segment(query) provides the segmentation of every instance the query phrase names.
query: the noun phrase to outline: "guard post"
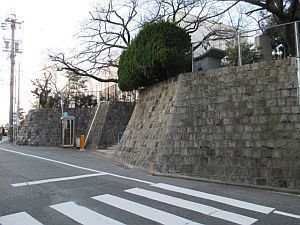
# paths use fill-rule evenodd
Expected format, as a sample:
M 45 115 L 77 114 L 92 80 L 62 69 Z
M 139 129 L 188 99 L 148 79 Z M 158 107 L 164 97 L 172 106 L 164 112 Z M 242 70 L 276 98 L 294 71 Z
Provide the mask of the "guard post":
M 80 150 L 85 150 L 85 135 L 80 135 Z

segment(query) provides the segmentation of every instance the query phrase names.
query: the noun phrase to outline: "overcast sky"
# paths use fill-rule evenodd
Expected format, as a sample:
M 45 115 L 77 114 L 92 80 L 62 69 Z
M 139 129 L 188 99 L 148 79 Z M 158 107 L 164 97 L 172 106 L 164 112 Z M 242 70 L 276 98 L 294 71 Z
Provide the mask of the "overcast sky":
M 16 14 L 17 19 L 23 22 L 20 29 L 16 29 L 16 40 L 22 40 L 21 46 L 23 53 L 16 56 L 16 63 L 15 74 L 18 75 L 18 67 L 19 61 L 21 66 L 21 103 L 20 107 L 24 107 L 27 111 L 29 109 L 33 98 L 30 92 L 33 89 L 30 80 L 41 74 L 40 71 L 43 67 L 47 58 L 47 52 L 49 49 L 55 52 L 65 52 L 72 44 L 73 35 L 79 31 L 80 23 L 85 19 L 89 17 L 88 11 L 91 10 L 95 0 L 0 0 L 0 23 L 4 22 L 6 18 L 12 14 Z M 3 37 L 10 38 L 11 33 L 9 28 L 8 30 L 0 30 L 0 88 L 1 92 L 0 101 L 0 126 L 8 122 L 9 118 L 9 88 L 10 66 L 9 54 L 2 51 L 4 47 Z

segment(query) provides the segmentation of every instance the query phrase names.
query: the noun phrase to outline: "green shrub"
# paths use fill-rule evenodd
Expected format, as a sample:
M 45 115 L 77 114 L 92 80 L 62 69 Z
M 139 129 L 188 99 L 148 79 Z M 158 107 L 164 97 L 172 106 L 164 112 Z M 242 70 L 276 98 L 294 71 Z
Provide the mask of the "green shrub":
M 144 26 L 140 31 L 136 37 L 128 47 L 121 55 L 119 63 L 118 74 L 118 81 L 120 89 L 124 91 L 130 91 L 134 89 L 138 89 L 140 87 L 145 87 L 177 75 L 182 72 L 187 71 L 190 60 L 189 54 L 191 43 L 190 37 L 185 30 L 172 23 L 163 21 L 158 21 L 160 22 L 151 23 Z

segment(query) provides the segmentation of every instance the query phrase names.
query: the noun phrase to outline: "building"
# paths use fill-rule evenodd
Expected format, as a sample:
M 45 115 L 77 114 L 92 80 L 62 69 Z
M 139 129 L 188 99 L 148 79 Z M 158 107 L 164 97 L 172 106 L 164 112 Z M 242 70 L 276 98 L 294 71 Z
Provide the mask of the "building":
M 196 31 L 190 34 L 191 35 L 191 39 L 193 51 L 192 55 L 193 61 L 193 71 L 197 71 L 215 68 L 221 67 L 221 61 L 225 56 L 226 42 L 231 41 L 235 41 L 235 37 L 236 31 L 233 27 L 212 21 L 207 20 L 202 22 Z M 181 22 L 179 26 L 185 27 L 191 21 L 196 21 L 197 17 L 193 15 L 189 15 L 185 18 L 185 22 Z M 184 16 L 184 12 L 179 12 L 178 15 L 179 18 Z

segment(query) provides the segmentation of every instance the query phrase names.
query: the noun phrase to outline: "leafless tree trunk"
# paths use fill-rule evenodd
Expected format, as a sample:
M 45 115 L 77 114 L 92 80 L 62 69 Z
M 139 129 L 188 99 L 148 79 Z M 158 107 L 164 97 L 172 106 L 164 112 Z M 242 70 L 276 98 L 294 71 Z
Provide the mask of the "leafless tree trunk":
M 256 6 L 255 10 L 251 10 L 247 13 L 250 15 L 255 12 L 260 11 L 265 11 L 269 13 L 269 17 L 273 17 L 277 24 L 282 24 L 296 21 L 300 20 L 300 0 L 240 0 L 240 2 L 244 2 Z M 294 30 L 293 26 L 285 26 L 279 29 L 284 30 L 284 38 L 286 42 L 287 46 L 287 54 L 291 55 L 295 55 L 296 48 L 295 43 L 295 37 Z
M 35 95 L 38 100 L 38 106 L 40 109 L 40 107 L 44 108 L 46 107 L 49 93 L 56 87 L 56 85 L 53 79 L 54 79 L 53 73 L 46 71 L 43 73 L 43 76 L 34 80 L 31 80 L 32 83 L 35 89 L 32 91 L 31 92 Z
M 196 31 L 203 22 L 208 20 L 213 21 L 219 21 L 220 17 L 227 11 L 236 5 L 239 2 L 231 2 L 224 4 L 223 9 L 216 5 L 217 0 L 128 0 L 118 1 L 109 0 L 107 5 L 98 5 L 90 13 L 91 20 L 87 22 L 83 29 L 83 33 L 80 37 L 82 41 L 79 51 L 74 57 L 67 59 L 64 54 L 50 55 L 52 61 L 58 62 L 60 70 L 68 70 L 75 74 L 92 78 L 100 82 L 117 82 L 117 78 L 113 78 L 105 79 L 101 78 L 101 71 L 111 72 L 112 68 L 117 68 L 120 55 L 125 50 L 142 26 L 146 23 L 157 21 L 162 19 L 171 21 L 182 26 L 187 32 L 192 33 Z M 209 38 L 215 37 L 221 33 L 224 35 L 227 32 L 217 32 L 215 30 Z M 191 14 L 197 15 L 191 18 Z

